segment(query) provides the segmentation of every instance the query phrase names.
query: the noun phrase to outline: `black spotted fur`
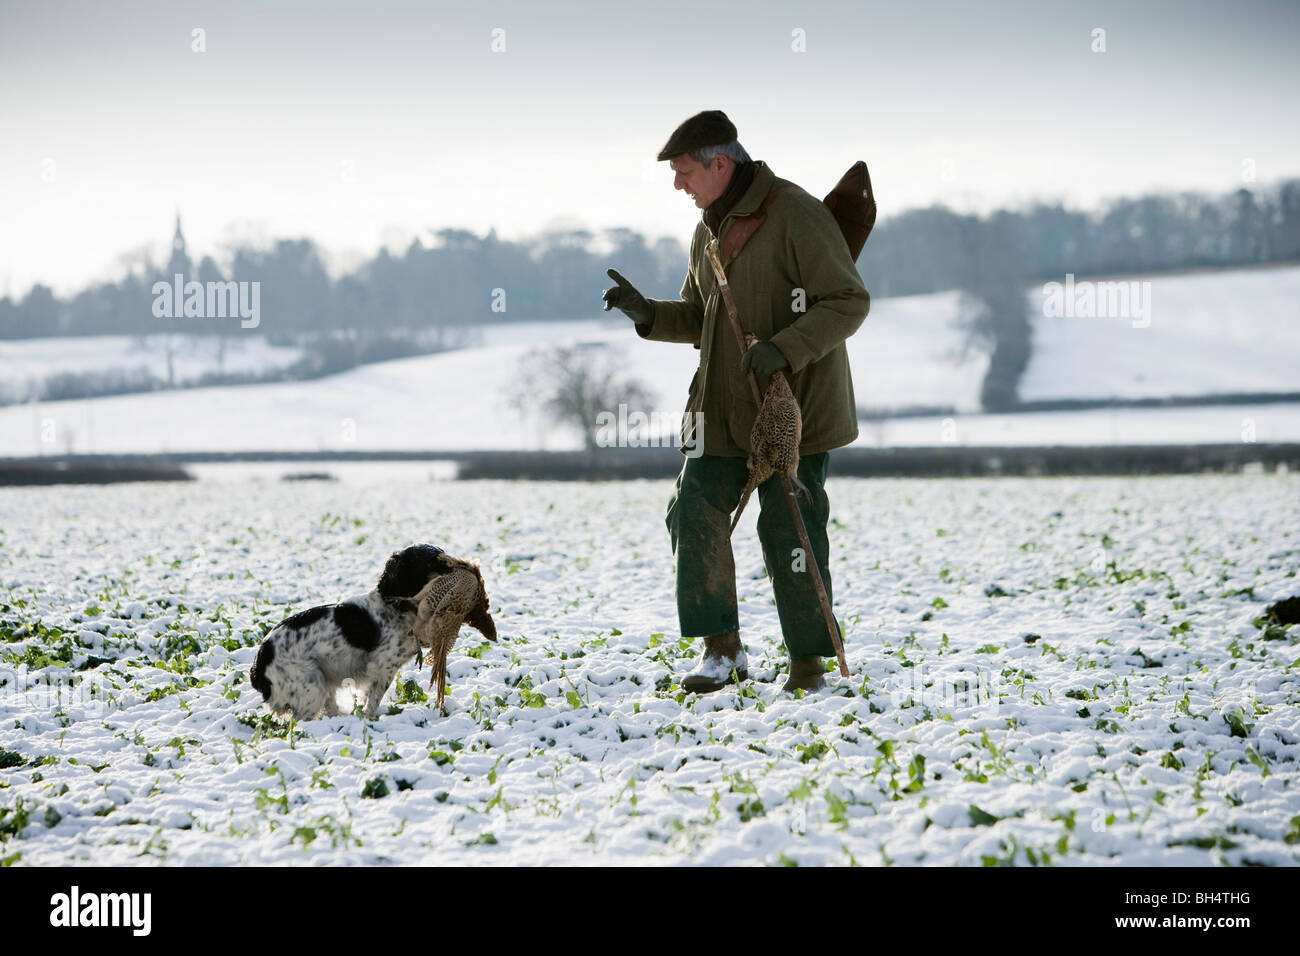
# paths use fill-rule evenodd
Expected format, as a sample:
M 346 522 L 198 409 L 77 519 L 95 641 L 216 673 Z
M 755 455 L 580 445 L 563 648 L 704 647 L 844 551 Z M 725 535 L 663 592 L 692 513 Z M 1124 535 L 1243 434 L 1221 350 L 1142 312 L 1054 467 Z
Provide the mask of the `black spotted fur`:
M 333 605 L 321 605 L 298 612 L 283 621 L 280 626 L 293 629 L 307 627 L 332 610 Z
M 345 641 L 355 649 L 367 652 L 374 651 L 380 641 L 380 626 L 368 610 L 360 604 L 345 602 L 334 606 L 334 621 Z
M 271 685 L 269 679 L 266 675 L 266 671 L 273 662 L 275 653 L 273 643 L 266 641 L 259 648 L 255 661 L 250 671 L 250 685 L 264 696 L 264 700 L 271 696 Z

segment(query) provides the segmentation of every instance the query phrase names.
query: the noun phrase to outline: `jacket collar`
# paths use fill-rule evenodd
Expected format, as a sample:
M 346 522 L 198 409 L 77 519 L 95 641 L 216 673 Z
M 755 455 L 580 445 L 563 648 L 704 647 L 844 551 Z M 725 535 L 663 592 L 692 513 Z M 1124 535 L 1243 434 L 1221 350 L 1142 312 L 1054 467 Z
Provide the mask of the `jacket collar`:
M 770 190 L 776 178 L 768 165 L 763 161 L 756 160 L 754 178 L 748 189 L 737 201 L 730 212 L 724 217 L 723 221 L 732 216 L 741 216 L 748 215 L 754 212 Z
M 767 195 L 775 181 L 775 175 L 764 161 L 755 160 L 754 177 L 749 187 L 735 203 L 732 208 L 723 218 L 719 226 L 719 236 L 730 219 L 752 214 Z

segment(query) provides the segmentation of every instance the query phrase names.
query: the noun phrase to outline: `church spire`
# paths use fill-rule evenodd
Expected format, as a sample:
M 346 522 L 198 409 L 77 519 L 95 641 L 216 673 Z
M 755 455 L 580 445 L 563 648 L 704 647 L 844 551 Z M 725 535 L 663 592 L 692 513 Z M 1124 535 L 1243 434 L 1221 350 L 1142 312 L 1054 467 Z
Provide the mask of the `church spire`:
M 176 223 L 168 269 L 168 276 L 179 274 L 188 276 L 191 267 L 182 230 L 179 209 L 176 215 Z

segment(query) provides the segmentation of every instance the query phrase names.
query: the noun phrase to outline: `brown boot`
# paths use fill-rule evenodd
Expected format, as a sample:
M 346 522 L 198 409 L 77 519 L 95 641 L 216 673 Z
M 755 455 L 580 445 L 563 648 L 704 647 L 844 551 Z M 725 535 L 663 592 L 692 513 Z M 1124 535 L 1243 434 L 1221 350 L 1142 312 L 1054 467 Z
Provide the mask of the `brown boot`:
M 743 681 L 748 679 L 746 655 L 737 630 L 717 635 L 706 636 L 704 655 L 696 669 L 685 677 L 681 683 L 683 690 L 694 693 L 707 693 L 716 691 L 733 682 L 733 671 L 737 680 Z
M 792 692 L 798 689 L 812 691 L 824 689 L 826 685 L 824 678 L 825 669 L 822 656 L 791 658 L 789 677 L 782 689 L 786 692 Z

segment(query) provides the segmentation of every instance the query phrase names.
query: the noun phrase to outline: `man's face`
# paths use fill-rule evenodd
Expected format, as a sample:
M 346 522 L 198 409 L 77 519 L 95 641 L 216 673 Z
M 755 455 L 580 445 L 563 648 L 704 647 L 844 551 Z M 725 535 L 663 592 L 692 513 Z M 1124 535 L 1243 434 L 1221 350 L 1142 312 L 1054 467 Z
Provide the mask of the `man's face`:
M 673 188 L 685 191 L 694 201 L 697 208 L 704 209 L 714 202 L 726 189 L 735 166 L 733 161 L 723 156 L 715 156 L 709 165 L 704 165 L 694 160 L 686 153 L 669 160 L 670 168 L 675 172 Z

